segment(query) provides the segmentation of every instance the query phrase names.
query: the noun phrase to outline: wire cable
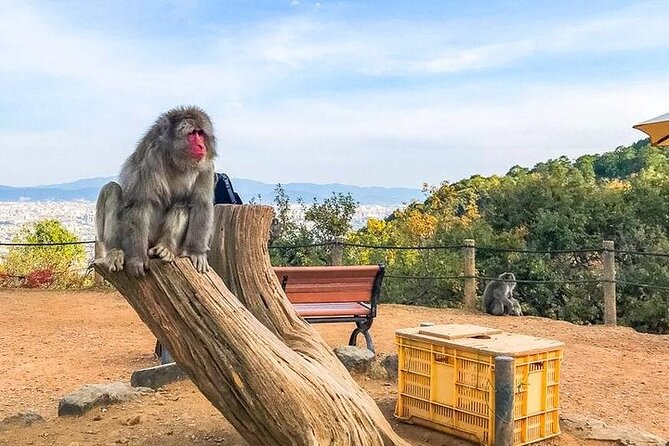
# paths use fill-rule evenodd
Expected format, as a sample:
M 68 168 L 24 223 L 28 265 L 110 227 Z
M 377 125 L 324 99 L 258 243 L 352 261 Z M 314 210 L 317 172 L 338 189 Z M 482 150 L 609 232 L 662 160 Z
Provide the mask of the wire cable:
M 90 244 L 94 244 L 95 242 L 93 239 L 88 241 L 59 242 L 37 243 L 10 243 L 0 242 L 0 246 L 7 246 L 28 247 L 37 247 L 58 246 L 75 245 Z

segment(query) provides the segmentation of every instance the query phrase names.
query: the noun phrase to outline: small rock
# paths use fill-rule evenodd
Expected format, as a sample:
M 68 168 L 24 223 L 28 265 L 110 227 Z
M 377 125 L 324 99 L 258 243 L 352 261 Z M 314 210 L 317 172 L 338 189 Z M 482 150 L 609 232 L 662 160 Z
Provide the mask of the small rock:
M 134 387 L 146 387 L 154 389 L 158 389 L 167 384 L 189 378 L 188 377 L 187 373 L 179 366 L 174 362 L 166 364 L 134 371 L 131 376 L 131 385 Z
M 119 423 L 126 426 L 133 426 L 139 424 L 141 421 L 141 415 L 137 415 L 126 418 Z
M 35 423 L 43 422 L 44 418 L 36 412 L 30 409 L 17 413 L 17 414 L 6 417 L 0 421 L 0 430 L 11 427 L 22 427 L 29 426 Z
M 58 416 L 71 415 L 81 415 L 94 407 L 101 405 L 107 405 L 131 400 L 145 394 L 155 392 L 151 389 L 142 387 L 134 387 L 122 382 L 107 384 L 92 384 L 86 385 L 77 391 L 70 394 L 59 401 Z
M 395 353 L 394 355 L 390 355 L 386 357 L 381 361 L 381 365 L 386 369 L 388 375 L 388 379 L 392 381 L 397 381 L 398 377 L 398 357 Z
M 370 368 L 371 364 L 375 357 L 374 353 L 367 349 L 354 346 L 342 346 L 336 348 L 334 351 L 339 359 L 349 371 L 354 371 L 362 373 L 367 373 Z
M 121 438 L 117 440 L 116 439 L 116 443 L 122 444 L 126 444 L 130 441 L 127 438 L 123 437 Z
M 139 424 L 141 421 L 141 417 L 140 415 L 136 415 L 136 416 L 129 418 L 127 422 L 127 425 L 132 426 Z
M 629 426 L 611 427 L 602 421 L 575 414 L 562 414 L 560 420 L 563 429 L 571 433 L 580 438 L 607 441 L 614 441 L 621 445 L 632 446 L 665 446 L 669 443 L 667 440 Z
M 99 415 L 94 416 L 92 420 L 95 421 L 101 421 L 103 419 L 101 415 L 97 414 Z
M 374 360 L 371 364 L 369 370 L 369 375 L 372 379 L 377 380 L 388 380 L 388 373 L 386 369 L 381 365 L 380 361 Z

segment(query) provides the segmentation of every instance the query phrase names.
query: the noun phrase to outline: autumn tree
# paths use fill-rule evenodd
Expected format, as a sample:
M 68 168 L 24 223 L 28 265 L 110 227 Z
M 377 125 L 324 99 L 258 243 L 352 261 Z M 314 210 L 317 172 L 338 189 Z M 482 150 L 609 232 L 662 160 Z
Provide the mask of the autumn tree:
M 74 243 L 79 242 L 78 237 L 66 228 L 60 221 L 53 219 L 47 219 L 30 223 L 22 227 L 12 240 L 13 243 L 27 244 L 30 246 L 12 246 L 3 258 L 3 269 L 7 275 L 24 278 L 23 284 L 30 287 L 59 287 L 82 286 L 81 272 L 85 268 L 86 252 L 82 244 L 70 244 L 51 246 L 39 246 L 43 244 L 60 243 Z

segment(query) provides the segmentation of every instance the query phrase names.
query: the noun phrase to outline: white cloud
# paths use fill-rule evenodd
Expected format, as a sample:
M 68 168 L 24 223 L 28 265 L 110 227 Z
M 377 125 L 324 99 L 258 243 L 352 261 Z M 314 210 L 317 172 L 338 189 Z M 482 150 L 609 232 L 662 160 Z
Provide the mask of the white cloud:
M 511 100 L 480 97 L 463 100 L 463 96 L 425 92 L 351 96 L 330 100 L 325 104 L 317 99 L 296 101 L 267 109 L 253 109 L 223 115 L 225 155 L 235 175 L 284 182 L 294 178 L 311 181 L 345 181 L 363 184 L 399 184 L 418 187 L 423 181 L 437 183 L 444 179 L 455 180 L 476 173 L 505 173 L 514 163 L 529 166 L 552 157 L 566 155 L 574 157 L 584 153 L 600 152 L 643 138 L 643 134 L 631 128 L 633 124 L 662 112 L 669 100 L 669 82 L 664 79 L 656 79 L 637 85 L 602 85 L 598 87 L 530 87 L 520 92 Z M 265 163 L 253 162 L 264 157 Z
M 66 85 L 62 101 L 63 115 L 43 126 L 21 131 L 0 128 L 0 158 L 15 160 L 0 166 L 0 184 L 33 184 L 115 173 L 145 128 L 164 110 L 178 103 L 194 103 L 205 107 L 215 119 L 223 149 L 218 165 L 232 175 L 271 181 L 306 181 L 419 186 L 424 181 L 454 180 L 475 173 L 503 172 L 513 164 L 531 165 L 548 157 L 604 150 L 644 137 L 630 125 L 665 112 L 669 100 L 669 81 L 644 75 L 641 67 L 634 82 L 617 81 L 601 84 L 577 80 L 559 85 L 528 82 L 501 86 L 473 78 L 467 83 L 450 84 L 445 74 L 507 66 L 537 54 L 612 52 L 639 48 L 666 48 L 668 27 L 655 26 L 664 15 L 643 7 L 566 24 L 555 22 L 495 31 L 469 30 L 456 23 L 393 21 L 365 23 L 318 19 L 313 15 L 284 17 L 246 27 L 222 28 L 202 37 L 201 50 L 194 59 L 177 57 L 159 41 L 139 41 L 70 25 L 24 3 L 16 3 L 0 16 L 0 53 L 13 55 L 0 59 L 0 81 L 25 77 Z M 365 88 L 320 89 L 318 84 L 332 78 L 376 83 L 369 93 Z M 387 77 L 403 77 L 408 85 L 384 87 Z M 412 86 L 424 76 L 444 80 L 436 85 Z M 0 85 L 0 97 L 31 94 L 30 90 L 15 92 Z M 17 121 L 30 120 L 30 109 L 16 109 Z M 476 32 L 477 45 L 463 44 Z

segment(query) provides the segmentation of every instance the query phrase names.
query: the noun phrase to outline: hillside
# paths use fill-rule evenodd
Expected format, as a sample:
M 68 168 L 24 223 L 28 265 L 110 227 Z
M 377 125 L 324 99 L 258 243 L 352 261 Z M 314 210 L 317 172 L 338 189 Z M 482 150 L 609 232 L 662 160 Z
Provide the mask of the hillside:
M 349 242 L 368 245 L 432 246 L 458 246 L 466 239 L 475 239 L 477 247 L 491 247 L 477 250 L 477 274 L 483 278 L 497 277 L 503 271 L 510 271 L 525 282 L 516 288 L 526 314 L 566 320 L 577 323 L 598 323 L 602 321 L 601 288 L 601 249 L 603 240 L 614 241 L 616 252 L 618 313 L 621 323 L 646 332 L 669 333 L 669 267 L 665 259 L 669 252 L 669 161 L 666 150 L 649 146 L 648 139 L 598 155 L 586 155 L 573 160 L 563 157 L 540 163 L 531 168 L 514 166 L 504 176 L 475 176 L 453 183 L 444 183 L 432 190 L 423 202 L 417 202 L 397 211 L 385 221 L 369 221 L 366 227 L 349 236 Z M 385 252 L 381 250 L 358 250 L 350 256 L 350 263 L 385 262 L 392 274 L 410 276 L 451 277 L 450 280 L 396 281 L 390 286 L 395 302 L 420 305 L 453 306 L 460 303 L 462 281 L 451 279 L 461 273 L 461 260 L 454 250 Z M 421 293 L 414 292 L 418 283 Z

